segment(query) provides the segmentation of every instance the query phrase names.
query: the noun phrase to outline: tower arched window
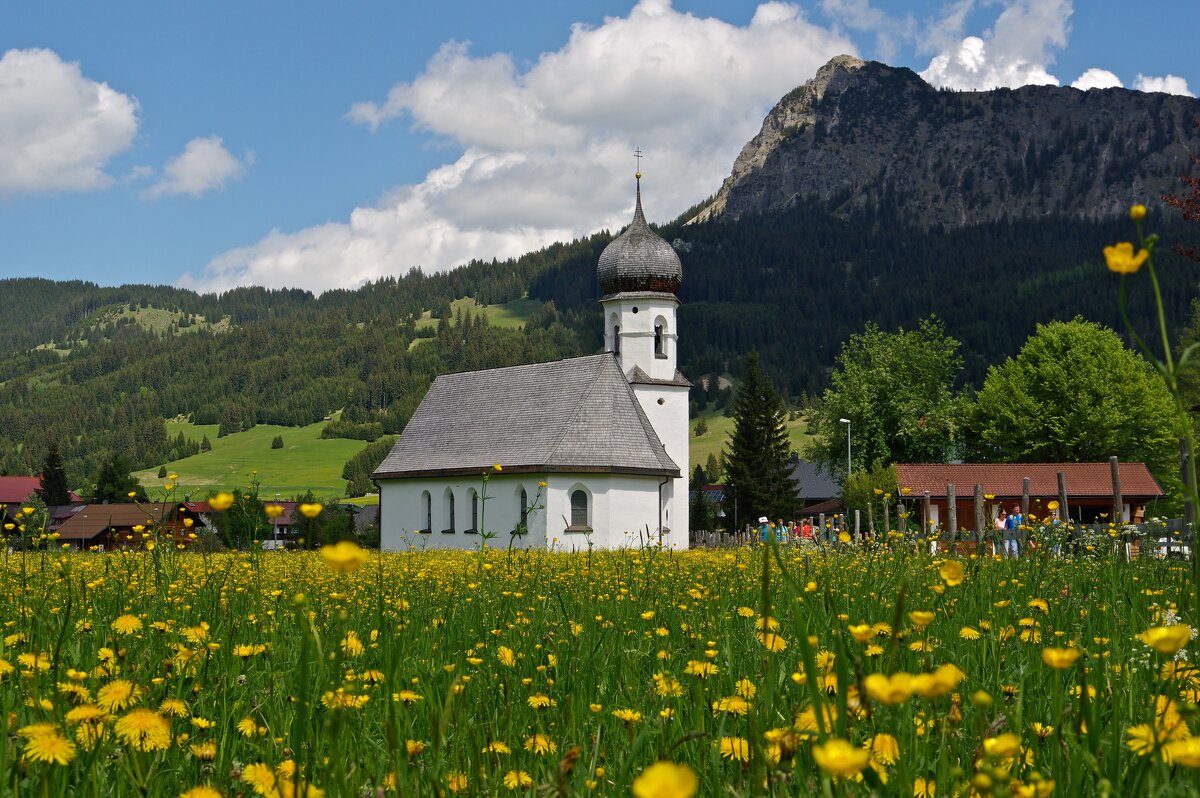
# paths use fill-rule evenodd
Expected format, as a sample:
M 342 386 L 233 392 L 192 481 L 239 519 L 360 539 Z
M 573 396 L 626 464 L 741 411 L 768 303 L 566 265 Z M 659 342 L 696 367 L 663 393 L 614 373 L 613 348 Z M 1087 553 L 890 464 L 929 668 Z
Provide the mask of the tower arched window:
M 613 326 L 613 353 L 619 355 L 620 353 L 620 326 Z
M 432 529 L 432 507 L 431 494 L 427 491 L 423 491 L 421 495 L 421 503 L 422 519 L 423 525 L 420 531 L 429 533 Z
M 518 503 L 519 514 L 518 519 L 518 529 L 524 530 L 527 529 L 527 522 L 529 510 L 529 503 L 527 491 L 522 487 L 519 492 Z

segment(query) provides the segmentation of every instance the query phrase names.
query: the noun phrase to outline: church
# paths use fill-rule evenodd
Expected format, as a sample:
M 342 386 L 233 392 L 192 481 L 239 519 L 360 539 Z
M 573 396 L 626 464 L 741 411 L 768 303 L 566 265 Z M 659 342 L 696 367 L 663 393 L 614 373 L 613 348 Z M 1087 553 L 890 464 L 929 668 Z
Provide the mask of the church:
M 477 548 L 485 539 L 488 546 L 569 551 L 657 546 L 684 550 L 689 544 L 687 474 L 689 460 L 688 381 L 677 368 L 677 308 L 683 266 L 674 248 L 649 228 L 642 211 L 639 173 L 633 222 L 602 251 L 597 268 L 604 322 L 604 350 L 598 354 L 544 363 L 442 375 L 435 380 L 395 445 L 373 475 L 380 488 L 381 545 L 384 550 Z

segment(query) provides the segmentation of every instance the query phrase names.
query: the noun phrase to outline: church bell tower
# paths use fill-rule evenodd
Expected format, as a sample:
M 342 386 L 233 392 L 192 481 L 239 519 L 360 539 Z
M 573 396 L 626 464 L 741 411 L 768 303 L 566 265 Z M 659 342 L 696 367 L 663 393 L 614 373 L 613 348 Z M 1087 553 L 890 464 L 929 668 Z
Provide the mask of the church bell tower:
M 602 294 L 605 350 L 613 353 L 667 453 L 680 469 L 681 477 L 673 479 L 663 492 L 663 544 L 681 548 L 688 546 L 688 506 L 687 483 L 689 468 L 688 389 L 692 386 L 677 368 L 677 311 L 680 303 L 677 294 L 682 278 L 682 264 L 674 248 L 648 226 L 642 208 L 639 171 L 635 176 L 637 183 L 633 222 L 605 248 L 598 260 L 597 276 Z

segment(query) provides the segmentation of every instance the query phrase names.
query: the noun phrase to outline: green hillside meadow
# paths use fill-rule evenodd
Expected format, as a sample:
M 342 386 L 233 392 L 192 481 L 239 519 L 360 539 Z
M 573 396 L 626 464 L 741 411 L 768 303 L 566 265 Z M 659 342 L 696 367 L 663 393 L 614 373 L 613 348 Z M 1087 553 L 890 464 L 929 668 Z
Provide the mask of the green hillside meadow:
M 698 465 L 704 466 L 710 454 L 718 456 L 727 448 L 728 440 L 734 429 L 734 419 L 724 416 L 722 411 L 713 409 L 702 412 L 688 423 L 691 436 L 689 453 L 690 457 L 689 474 Z M 813 439 L 807 432 L 807 421 L 801 417 L 785 421 L 792 451 L 801 452 L 803 446 Z M 700 437 L 695 436 L 695 428 L 701 419 L 705 420 L 709 431 Z
M 251 472 L 256 470 L 262 497 L 273 498 L 277 492 L 282 499 L 301 494 L 310 489 L 319 497 L 341 497 L 345 490 L 345 481 L 341 477 L 343 464 L 366 445 L 363 441 L 343 439 L 320 439 L 324 421 L 302 427 L 259 425 L 247 431 L 217 438 L 218 425 L 197 425 L 176 420 L 166 422 L 168 435 L 174 436 L 182 431 L 186 437 L 198 440 L 207 435 L 213 447 L 211 451 L 165 464 L 169 472 L 178 474 L 178 489 L 181 494 L 201 497 L 215 490 L 243 488 L 251 481 Z M 162 484 L 156 467 L 134 473 L 149 490 Z M 271 441 L 277 434 L 283 437 L 284 449 L 271 449 Z

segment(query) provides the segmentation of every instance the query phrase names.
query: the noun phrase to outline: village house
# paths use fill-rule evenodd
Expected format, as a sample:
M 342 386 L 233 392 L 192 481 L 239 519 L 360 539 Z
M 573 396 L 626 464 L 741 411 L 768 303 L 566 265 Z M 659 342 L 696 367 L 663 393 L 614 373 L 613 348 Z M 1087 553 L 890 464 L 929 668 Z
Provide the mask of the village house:
M 51 531 L 57 533 L 57 544 L 67 544 L 79 550 L 97 550 L 142 549 L 147 541 L 156 537 L 161 542 L 188 545 L 207 525 L 208 502 L 147 502 L 142 503 L 86 504 L 77 507 Z
M 674 248 L 649 228 L 641 206 L 640 173 L 633 221 L 600 255 L 597 271 L 604 324 L 604 352 L 559 361 L 438 376 L 374 478 L 380 486 L 381 548 L 474 548 L 492 534 L 491 546 L 571 550 L 659 545 L 680 550 L 688 546 L 688 495 L 685 469 L 689 461 L 688 382 L 677 368 L 677 293 L 683 270 Z

